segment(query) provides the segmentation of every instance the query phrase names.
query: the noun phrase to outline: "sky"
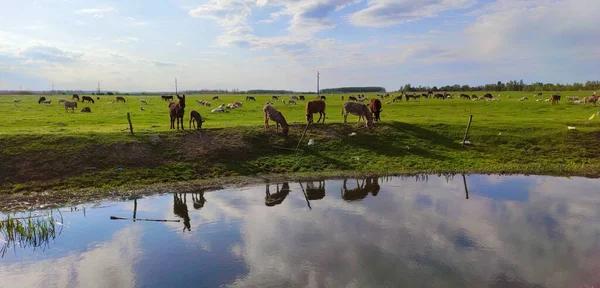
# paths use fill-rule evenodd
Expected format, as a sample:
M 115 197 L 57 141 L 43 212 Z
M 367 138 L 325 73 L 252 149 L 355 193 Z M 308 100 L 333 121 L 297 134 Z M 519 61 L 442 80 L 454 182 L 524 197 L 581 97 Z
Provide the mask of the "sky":
M 413 86 L 464 84 L 475 85 L 522 79 L 526 82 L 566 83 L 600 79 L 600 6 L 597 0 L 250 0 L 138 0 L 116 1 L 74 0 L 0 0 L 0 90 L 13 89 L 38 90 L 65 89 L 95 90 L 99 81 L 103 90 L 132 91 L 172 91 L 177 77 L 179 89 L 282 89 L 300 91 L 316 91 L 316 73 L 320 70 L 321 88 L 349 86 L 383 86 L 391 92 L 410 82 Z

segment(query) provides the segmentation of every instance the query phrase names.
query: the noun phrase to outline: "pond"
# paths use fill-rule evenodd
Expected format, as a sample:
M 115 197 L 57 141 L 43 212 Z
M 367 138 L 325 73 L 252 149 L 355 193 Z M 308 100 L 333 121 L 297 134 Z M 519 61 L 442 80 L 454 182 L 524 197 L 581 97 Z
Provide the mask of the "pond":
M 0 246 L 4 245 L 0 266 L 0 287 L 360 287 L 598 287 L 600 280 L 600 181 L 596 179 L 531 176 L 459 175 L 453 177 L 425 176 L 336 180 L 262 185 L 216 191 L 180 194 L 164 194 L 127 201 L 105 201 L 53 210 L 55 229 L 52 236 L 34 243 L 9 241 L 4 230 L 0 234 Z M 175 220 L 180 222 L 158 222 L 145 220 Z M 125 220 L 110 220 L 111 215 Z M 47 211 L 31 212 L 44 215 Z

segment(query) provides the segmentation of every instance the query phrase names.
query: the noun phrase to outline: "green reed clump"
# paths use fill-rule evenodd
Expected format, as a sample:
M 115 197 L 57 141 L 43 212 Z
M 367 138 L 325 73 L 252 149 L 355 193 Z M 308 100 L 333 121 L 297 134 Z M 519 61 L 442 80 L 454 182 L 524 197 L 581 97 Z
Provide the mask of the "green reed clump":
M 55 217 L 54 213 L 51 211 L 44 215 L 31 215 L 23 217 L 12 217 L 9 215 L 4 219 L 0 220 L 0 234 L 2 238 L 0 242 L 3 242 L 0 248 L 0 254 L 2 258 L 10 247 L 16 248 L 18 246 L 24 248 L 31 247 L 35 249 L 38 248 L 46 249 L 52 240 L 62 232 L 62 216 L 59 210 L 59 218 Z

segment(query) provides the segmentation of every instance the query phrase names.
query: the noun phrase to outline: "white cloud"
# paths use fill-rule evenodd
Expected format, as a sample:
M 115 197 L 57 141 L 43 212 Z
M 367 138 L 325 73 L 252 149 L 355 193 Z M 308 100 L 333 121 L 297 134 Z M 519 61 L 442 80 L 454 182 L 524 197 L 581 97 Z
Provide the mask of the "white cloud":
M 105 14 L 113 12 L 115 9 L 112 7 L 109 7 L 105 8 L 90 8 L 75 10 L 75 14 L 84 15 L 89 14 L 93 14 L 94 19 L 95 18 L 103 18 Z
M 124 37 L 117 39 L 113 41 L 115 43 L 126 44 L 134 42 L 139 42 L 140 40 L 139 38 L 128 36 L 130 37 Z
M 150 24 L 150 22 L 146 21 L 144 21 L 137 19 L 133 17 L 126 17 L 127 21 L 128 19 L 128 24 L 126 25 L 135 26 L 146 26 Z
M 176 46 L 181 46 L 184 44 L 182 42 L 178 42 L 177 41 Z
M 357 26 L 378 27 L 382 27 L 394 25 L 407 22 L 416 21 L 421 19 L 434 17 L 445 11 L 466 8 L 471 6 L 476 3 L 476 0 L 432 0 L 424 1 L 402 0 L 393 1 L 383 0 L 369 0 L 367 8 L 354 13 L 350 15 L 349 19 L 352 24 Z
M 43 29 L 43 26 L 37 25 L 29 25 L 31 26 L 27 26 L 23 27 L 23 30 L 38 30 Z
M 51 63 L 63 63 L 74 62 L 80 60 L 83 55 L 83 53 L 72 52 L 64 50 L 52 46 L 38 45 L 27 47 L 21 50 L 18 55 L 23 58 L 26 59 L 39 61 L 43 61 Z

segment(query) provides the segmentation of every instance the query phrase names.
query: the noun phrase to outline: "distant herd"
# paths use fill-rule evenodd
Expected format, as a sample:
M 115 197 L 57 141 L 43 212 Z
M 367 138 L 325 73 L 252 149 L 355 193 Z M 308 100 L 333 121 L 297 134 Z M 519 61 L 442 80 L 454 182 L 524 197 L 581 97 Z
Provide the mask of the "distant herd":
M 396 97 L 389 94 L 377 94 L 377 98 L 367 99 L 365 95 L 349 96 L 342 106 L 342 115 L 346 124 L 349 113 L 358 117 L 358 126 L 363 120 L 367 128 L 372 128 L 374 122 L 379 122 L 382 110 L 382 99 L 393 98 L 387 104 L 400 101 L 416 100 L 420 98 L 430 98 L 443 100 L 454 98 L 454 95 L 447 92 L 441 93 L 435 93 L 431 92 L 418 94 L 414 93 L 402 93 Z M 170 129 L 184 130 L 184 118 L 186 103 L 186 95 L 175 95 L 178 101 L 174 103 L 175 97 L 171 95 L 162 95 L 161 100 L 170 101 L 168 105 L 170 120 Z M 283 114 L 271 105 L 274 102 L 268 101 L 263 108 L 265 129 L 269 130 L 269 121 L 275 122 L 277 134 L 281 126 L 283 136 L 288 136 L 289 126 Z M 307 124 L 314 123 L 314 114 L 320 114 L 316 123 L 325 122 L 326 116 L 326 96 L 317 95 L 315 100 L 308 101 L 305 107 Z M 101 97 L 82 96 L 73 94 L 70 102 L 64 98 L 58 98 L 58 104 L 63 103 L 65 110 L 73 112 L 78 108 L 78 102 L 94 104 Z M 201 129 L 205 121 L 197 110 L 192 110 L 190 113 L 189 128 Z M 490 93 L 480 96 L 461 93 L 459 98 L 475 101 L 485 100 L 490 101 L 500 101 L 500 93 L 496 98 Z M 576 103 L 590 103 L 597 105 L 600 96 L 595 93 L 591 96 L 587 96 L 582 99 L 576 96 L 568 96 L 567 100 Z M 555 94 L 546 99 L 543 98 L 543 93 L 538 93 L 531 96 L 539 101 L 546 101 L 556 105 L 561 99 L 561 94 Z M 240 101 L 236 101 L 227 105 L 223 104 L 212 110 L 213 113 L 228 111 L 224 109 L 236 109 L 244 104 Z M 306 100 L 305 95 L 289 96 L 286 103 L 286 99 L 281 100 L 283 104 L 297 104 L 297 102 Z M 38 99 L 38 104 L 51 104 L 51 100 L 43 96 Z M 126 103 L 126 99 L 120 95 L 115 97 L 116 102 Z M 211 103 L 204 100 L 196 100 L 201 105 L 210 107 Z M 246 101 L 256 101 L 255 96 L 246 96 Z M 283 96 L 273 95 L 270 100 L 278 100 Z M 91 107 L 84 107 L 81 112 L 91 112 Z M 139 99 L 140 104 L 149 104 L 145 99 Z M 528 101 L 528 97 L 522 97 L 517 101 Z M 212 101 L 219 100 L 219 96 L 213 96 Z M 14 99 L 14 103 L 19 103 L 22 99 Z M 510 99 L 510 95 L 506 95 L 506 99 Z M 368 100 L 368 105 L 362 104 Z M 115 102 L 110 100 L 109 105 Z M 345 100 L 343 95 L 340 100 Z M 146 110 L 141 106 L 142 111 Z

